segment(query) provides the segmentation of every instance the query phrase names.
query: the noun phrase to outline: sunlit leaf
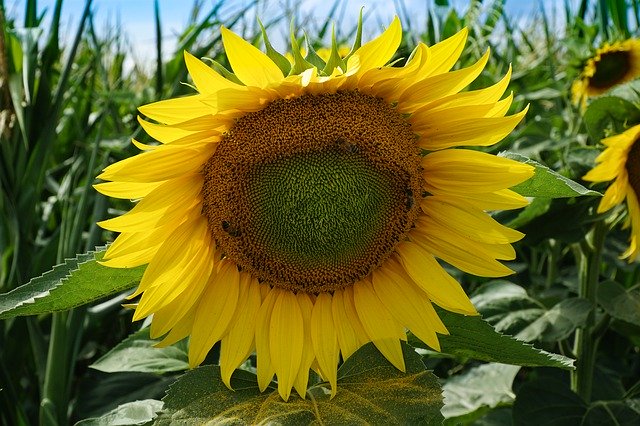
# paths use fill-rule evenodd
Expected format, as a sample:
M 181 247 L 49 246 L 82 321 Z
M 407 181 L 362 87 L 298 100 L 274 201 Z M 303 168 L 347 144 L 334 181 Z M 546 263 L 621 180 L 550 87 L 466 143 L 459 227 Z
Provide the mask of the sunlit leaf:
M 165 409 L 156 421 L 157 425 L 206 423 L 263 424 L 295 425 L 304 424 L 407 424 L 412 423 L 433 424 L 440 423 L 442 402 L 441 388 L 435 376 L 426 370 L 419 355 L 407 345 L 403 344 L 406 367 L 406 372 L 399 371 L 383 357 L 371 343 L 361 348 L 338 369 L 338 392 L 334 399 L 330 399 L 329 385 L 325 383 L 311 386 L 304 400 L 294 393 L 287 402 L 283 401 L 272 386 L 263 393 L 259 392 L 255 374 L 242 370 L 237 370 L 232 377 L 231 384 L 235 390 L 231 391 L 223 385 L 218 366 L 204 366 L 188 372 L 172 385 L 164 399 Z
M 597 196 L 602 195 L 596 191 L 590 190 L 566 177 L 537 162 L 517 153 L 511 152 L 501 152 L 500 156 L 512 159 L 535 167 L 535 173 L 533 177 L 511 188 L 514 191 L 524 196 L 533 197 L 560 198 L 574 197 L 584 195 Z
M 465 416 L 465 420 L 469 420 L 470 415 L 478 411 L 483 412 L 488 408 L 493 408 L 503 404 L 511 404 L 516 397 L 512 390 L 512 384 L 515 377 L 521 367 L 510 365 L 491 363 L 471 368 L 446 380 L 443 391 L 445 405 L 441 411 L 447 420 L 446 424 L 456 424 L 456 419 Z
M 144 266 L 130 269 L 120 269 L 110 268 L 99 265 L 97 261 L 104 256 L 105 248 L 79 255 L 72 259 L 68 259 L 62 264 L 56 266 L 50 271 L 7 293 L 0 294 L 0 319 L 10 318 L 15 316 L 34 315 L 62 311 L 94 301 L 98 299 L 133 287 L 140 279 L 144 271 Z
M 90 366 L 97 370 L 109 373 L 116 372 L 138 372 L 162 374 L 168 372 L 180 371 L 188 369 L 188 355 L 184 347 L 172 346 L 161 348 L 153 347 L 158 342 L 149 338 L 149 327 L 131 335 Z
M 592 304 L 587 299 L 575 297 L 563 300 L 544 313 L 537 319 L 528 326 L 519 332 L 516 337 L 524 341 L 532 341 L 536 340 L 545 341 L 556 341 L 564 339 L 568 337 L 579 327 L 585 324 L 588 316 L 593 308 Z
M 636 288 L 628 290 L 618 283 L 613 281 L 606 281 L 599 284 L 597 296 L 598 302 L 602 307 L 611 317 L 625 321 L 640 326 L 640 289 Z
M 101 416 L 87 419 L 78 422 L 75 426 L 101 426 L 124 425 L 143 425 L 151 421 L 157 416 L 157 412 L 162 408 L 163 404 L 161 401 L 147 399 L 123 404 Z
M 466 316 L 449 312 L 438 308 L 437 312 L 451 334 L 439 336 L 442 353 L 464 358 L 470 358 L 484 361 L 524 366 L 541 367 L 539 366 L 557 367 L 567 369 L 573 368 L 573 360 L 557 354 L 553 354 L 536 348 L 529 344 L 518 340 L 512 337 L 498 333 L 493 327 L 479 316 Z M 418 347 L 427 348 L 422 342 L 412 337 L 410 343 Z

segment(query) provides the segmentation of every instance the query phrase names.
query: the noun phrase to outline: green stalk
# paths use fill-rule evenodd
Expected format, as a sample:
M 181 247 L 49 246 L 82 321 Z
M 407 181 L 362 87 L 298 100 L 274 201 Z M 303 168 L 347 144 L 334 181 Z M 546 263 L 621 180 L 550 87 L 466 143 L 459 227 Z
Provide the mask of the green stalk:
M 66 312 L 52 314 L 52 323 L 43 394 L 40 407 L 40 426 L 54 426 L 67 424 L 67 385 L 69 364 L 67 343 L 68 339 L 67 321 L 68 313 Z
M 576 368 L 571 375 L 571 387 L 585 402 L 589 403 L 591 399 L 594 370 L 597 350 L 598 340 L 596 335 L 595 312 L 593 311 L 588 316 L 587 323 L 576 331 L 574 343 L 574 353 L 577 358 Z M 597 288 L 598 284 L 602 250 L 607 229 L 606 223 L 602 220 L 596 223 L 592 231 L 580 245 L 579 256 L 579 273 L 580 279 L 579 296 L 589 300 L 594 307 L 596 306 Z

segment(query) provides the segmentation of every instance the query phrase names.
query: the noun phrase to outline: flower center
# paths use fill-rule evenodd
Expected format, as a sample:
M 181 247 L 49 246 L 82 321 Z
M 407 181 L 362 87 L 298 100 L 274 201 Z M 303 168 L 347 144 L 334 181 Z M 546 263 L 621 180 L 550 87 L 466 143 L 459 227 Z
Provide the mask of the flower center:
M 273 101 L 261 111 L 247 114 L 235 122 L 204 167 L 203 214 L 208 220 L 211 234 L 224 255 L 235 261 L 241 268 L 265 282 L 294 291 L 316 293 L 344 288 L 363 278 L 387 259 L 396 245 L 413 225 L 418 213 L 419 203 L 413 201 L 414 194 L 421 194 L 422 176 L 416 138 L 406 120 L 383 100 L 353 90 L 329 94 L 309 95 Z
M 613 51 L 601 54 L 601 58 L 595 65 L 595 73 L 590 79 L 589 83 L 592 87 L 599 88 L 608 88 L 622 81 L 630 69 L 631 65 L 630 51 Z
M 640 144 L 638 139 L 633 144 L 628 154 L 627 160 L 625 164 L 625 167 L 628 174 L 628 178 L 629 184 L 635 192 L 636 197 L 640 199 Z

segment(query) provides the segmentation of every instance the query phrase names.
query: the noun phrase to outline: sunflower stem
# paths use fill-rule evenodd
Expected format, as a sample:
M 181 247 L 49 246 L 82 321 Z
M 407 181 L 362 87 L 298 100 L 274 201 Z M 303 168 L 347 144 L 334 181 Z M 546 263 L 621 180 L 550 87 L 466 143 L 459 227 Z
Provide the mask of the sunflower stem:
M 576 331 L 574 343 L 574 352 L 577 359 L 576 369 L 571 373 L 571 387 L 585 402 L 589 403 L 591 399 L 593 377 L 598 341 L 596 330 L 595 312 L 593 309 L 588 316 L 586 324 Z M 601 220 L 596 223 L 592 231 L 586 237 L 584 243 L 580 245 L 579 254 L 580 281 L 579 296 L 590 301 L 594 308 L 596 305 L 597 289 L 603 244 L 607 229 L 605 222 Z

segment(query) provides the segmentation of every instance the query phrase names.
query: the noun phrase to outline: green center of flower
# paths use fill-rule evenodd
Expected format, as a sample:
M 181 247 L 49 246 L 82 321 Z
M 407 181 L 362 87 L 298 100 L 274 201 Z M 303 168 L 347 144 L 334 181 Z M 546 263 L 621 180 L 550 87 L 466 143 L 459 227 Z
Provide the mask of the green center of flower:
M 639 140 L 636 140 L 629 151 L 625 167 L 628 174 L 628 178 L 629 184 L 635 192 L 636 197 L 640 198 L 640 145 Z
M 592 87 L 605 89 L 615 85 L 621 82 L 629 71 L 631 67 L 630 51 L 612 51 L 610 52 L 602 53 L 600 59 L 595 65 L 595 73 L 590 79 L 589 83 Z
M 381 173 L 364 158 L 356 153 L 339 149 L 301 154 L 256 167 L 254 177 L 248 186 L 248 196 L 255 208 L 255 240 L 267 251 L 295 269 L 315 270 L 319 276 L 341 264 L 364 257 L 376 241 L 376 237 L 384 239 L 385 224 L 383 220 L 394 211 L 396 191 L 402 188 L 402 182 Z
M 413 194 L 421 194 L 422 182 L 419 152 L 409 125 L 403 117 L 381 99 L 350 91 L 277 100 L 258 112 L 248 114 L 236 121 L 204 168 L 203 215 L 208 219 L 212 236 L 223 254 L 260 280 L 289 290 L 315 293 L 343 288 L 365 277 L 389 257 L 395 246 L 414 224 L 419 208 Z

